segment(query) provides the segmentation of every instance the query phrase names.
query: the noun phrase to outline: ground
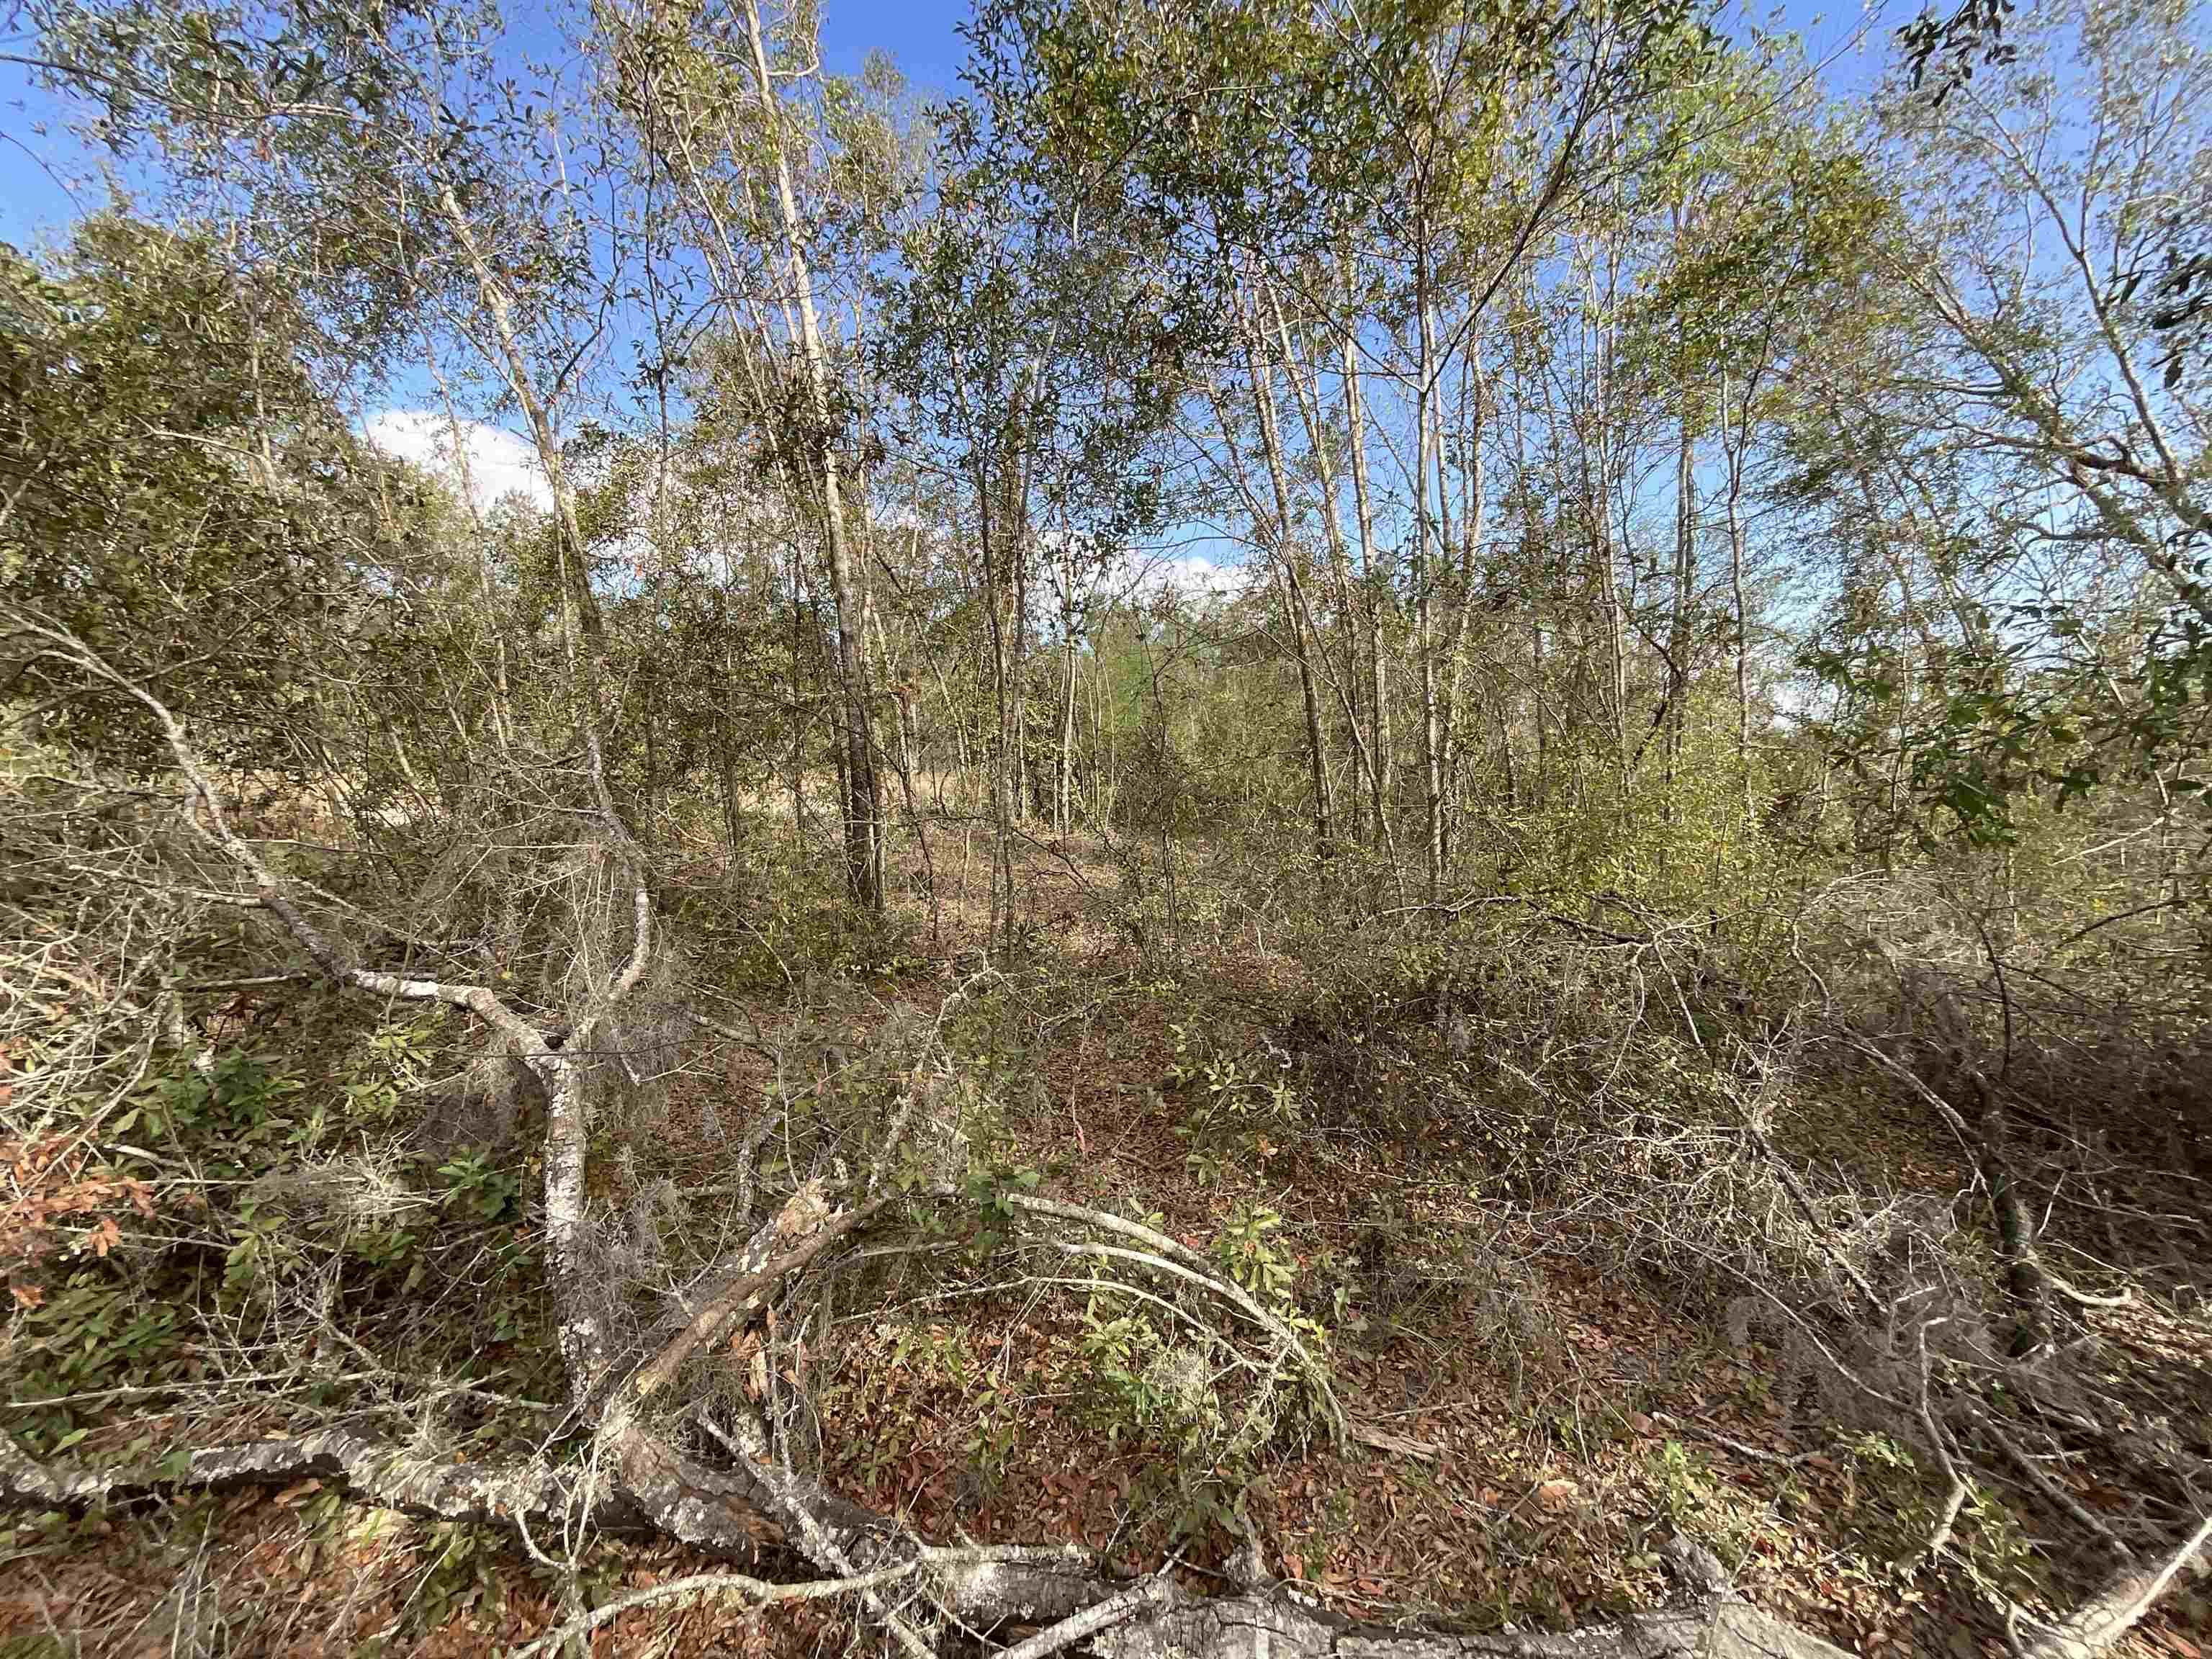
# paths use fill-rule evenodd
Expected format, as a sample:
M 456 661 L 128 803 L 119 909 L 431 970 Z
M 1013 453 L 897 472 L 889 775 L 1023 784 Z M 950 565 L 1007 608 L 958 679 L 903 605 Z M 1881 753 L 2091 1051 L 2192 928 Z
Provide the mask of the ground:
M 1356 1434 L 1334 1447 L 1310 1412 L 1213 1469 L 1189 1466 L 1250 1398 L 1249 1378 L 1197 1379 L 1217 1427 L 1196 1426 L 1167 1360 L 1118 1354 L 1100 1332 L 1126 1304 L 975 1231 L 841 1270 L 826 1294 L 714 1358 L 722 1382 L 781 1412 L 793 1449 L 845 1492 L 939 1539 L 1084 1541 L 1133 1571 L 1177 1555 L 1194 1585 L 1257 1567 L 1363 1619 L 1445 1613 L 1479 1627 L 1560 1628 L 1667 1596 L 1656 1545 L 1673 1528 L 1707 1543 L 1751 1600 L 1859 1653 L 2005 1654 L 1995 1597 L 2063 1606 L 2094 1577 L 2026 1486 L 1994 1479 L 1969 1502 L 1948 1573 L 1920 1565 L 1942 1483 L 1900 1437 L 1825 1413 L 1788 1338 L 1742 1310 L 1725 1239 L 1678 1236 L 1596 1249 L 1532 1121 L 1529 1076 L 1578 1044 L 1574 986 L 1451 987 L 1368 963 L 1358 927 L 1249 909 L 1188 922 L 1171 947 L 1123 924 L 1125 869 L 1094 839 L 1024 846 L 1022 914 L 1039 919 L 1002 973 L 984 969 L 983 862 L 945 835 L 935 856 L 945 901 L 933 927 L 909 868 L 896 927 L 831 936 L 802 903 L 763 909 L 757 890 L 705 863 L 669 884 L 663 901 L 721 1026 L 771 1035 L 757 1051 L 699 1034 L 596 1180 L 611 1215 L 672 1194 L 664 1227 L 708 1227 L 726 1199 L 734 1146 L 776 1084 L 832 1138 L 938 1066 L 926 1104 L 957 1136 L 912 1155 L 1071 1204 L 1137 1217 L 1282 1297 L 1325 1327 L 1336 1393 Z M 159 1512 L 22 1518 L 0 1538 L 0 1653 L 473 1654 L 519 1644 L 559 1620 L 552 1579 L 509 1539 L 358 1507 L 313 1484 L 195 1498 Z M 1952 1204 L 1973 1183 L 1958 1148 L 1912 1101 L 1860 1081 L 1772 1100 L 1765 1133 L 1781 1153 L 1860 1191 Z M 841 1650 L 854 1628 L 829 1606 L 756 1614 L 712 1604 L 640 1609 L 599 1633 L 596 1653 L 767 1655 Z M 290 1056 L 314 1098 L 336 1020 L 356 1039 L 382 1018 L 289 985 L 233 997 L 204 1021 L 216 1044 Z M 18 1174 L 18 1213 L 99 1252 L 124 1246 L 139 1193 Z M 2208 1325 L 2170 1300 L 2081 1315 L 2104 1347 L 2164 1353 L 2162 1376 L 2205 1381 Z M 161 1451 L 202 1421 L 136 1413 L 127 1400 L 100 1404 L 74 1455 Z M 598 1595 L 708 1569 L 680 1551 L 604 1540 L 589 1554 Z M 2205 1602 L 2185 1592 L 2133 1638 L 2135 1653 L 2191 1657 L 2212 1643 Z M 522 1333 L 485 1332 L 480 1368 L 557 1390 Z M 2051 1471 L 2092 1512 L 2123 1516 L 2131 1496 L 2094 1469 Z M 248 1434 L 327 1419 L 343 1406 L 317 1399 L 234 1416 Z M 1687 1135 L 1649 1086 L 1598 1103 Z M 795 1178 L 782 1132 L 763 1147 L 763 1183 Z M 526 1202 L 487 1212 L 526 1245 Z M 444 1419 L 486 1437 L 516 1419 Z M 1335 926 L 1341 948 L 1316 951 L 1314 929 Z

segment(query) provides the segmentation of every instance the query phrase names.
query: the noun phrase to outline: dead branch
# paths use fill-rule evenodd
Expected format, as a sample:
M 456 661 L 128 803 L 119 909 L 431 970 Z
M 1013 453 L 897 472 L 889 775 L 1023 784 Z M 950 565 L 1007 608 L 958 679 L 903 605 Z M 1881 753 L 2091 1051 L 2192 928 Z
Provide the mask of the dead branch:
M 2208 1567 L 2203 1554 L 2212 1540 L 2212 1517 L 2207 1517 L 2164 1562 L 2150 1569 L 2128 1569 L 2117 1575 L 2100 1593 L 2060 1623 L 2019 1647 L 2020 1659 L 2097 1659 L 2124 1639 L 2183 1574 L 2199 1575 Z
M 635 1608 L 672 1601 L 726 1597 L 763 1605 L 775 1601 L 823 1599 L 862 1592 L 914 1575 L 914 1563 L 841 1579 L 807 1581 L 793 1583 L 771 1583 L 731 1572 L 696 1575 L 627 1593 L 568 1621 L 514 1651 L 510 1659 L 532 1659 L 582 1638 Z
M 1784 1624 L 1740 1601 L 1718 1597 L 1691 1607 L 1660 1611 L 1556 1634 L 1441 1635 L 1334 1623 L 1277 1593 L 1201 1600 L 1177 1589 L 1159 1612 L 1094 1637 L 1096 1650 L 1110 1659 L 1249 1659 L 1249 1655 L 1271 1653 L 1281 1659 L 1692 1659 L 1692 1656 L 1738 1655 L 1761 1659 L 1850 1659 L 1843 1650 Z
M 162 701 L 66 630 L 26 619 L 23 626 L 87 675 L 144 707 L 162 734 L 173 760 L 191 789 L 188 827 L 247 880 L 260 907 L 268 910 L 327 975 L 353 988 L 401 1000 L 441 1001 L 474 1012 L 501 1034 L 544 1085 L 547 1104 L 545 1186 L 547 1255 L 573 1395 L 580 1403 L 609 1369 L 612 1342 L 588 1287 L 583 1246 L 586 1143 L 584 1064 L 487 987 L 396 975 L 367 969 L 351 962 L 307 915 L 287 884 L 233 827 L 181 720 Z M 608 991 L 594 997 L 567 1030 L 584 1032 L 620 1003 L 641 979 L 653 947 L 652 907 L 643 860 L 608 797 L 595 732 L 586 720 L 585 734 L 595 800 L 607 832 L 630 863 L 634 928 L 628 957 Z
M 823 1571 L 856 1577 L 853 1562 L 827 1534 L 789 1481 L 769 1480 L 763 1484 L 781 1514 L 794 1529 L 802 1549 Z M 740 1419 L 740 1429 L 749 1444 L 735 1444 L 703 1413 L 699 1420 L 744 1460 L 771 1469 L 778 1475 L 789 1475 L 788 1464 L 778 1464 L 771 1455 L 766 1431 L 757 1416 L 748 1411 Z M 928 1644 L 868 1586 L 859 1591 L 866 1606 L 880 1620 L 910 1659 L 934 1659 Z
M 1003 1650 L 999 1659 L 1044 1659 L 1114 1626 L 1124 1623 L 1147 1610 L 1167 1603 L 1172 1592 L 1173 1583 L 1164 1572 Z
M 1340 1442 L 1346 1431 L 1346 1417 L 1324 1370 L 1294 1329 L 1263 1307 L 1242 1287 L 1220 1274 L 1200 1254 L 1158 1231 L 1109 1213 L 1017 1193 L 1003 1195 L 1008 1206 L 1027 1213 L 1069 1221 L 1121 1236 L 1146 1245 L 1154 1256 L 1096 1246 L 1096 1253 L 1127 1259 L 1199 1284 L 1223 1298 L 1287 1346 L 1298 1358 L 1328 1406 L 1334 1432 Z
M 2123 1560 L 2131 1560 L 2134 1553 L 2105 1522 L 2046 1473 L 2014 1442 L 1971 1400 L 1961 1400 L 1953 1409 L 1973 1429 L 1991 1443 L 2048 1503 L 2089 1532 L 2104 1547 Z
M 630 1403 L 641 1402 L 671 1379 L 684 1360 L 701 1346 L 713 1340 L 763 1293 L 808 1264 L 839 1238 L 866 1224 L 884 1206 L 885 1200 L 873 1200 L 833 1216 L 823 1203 L 821 1183 L 815 1182 L 803 1186 L 756 1237 L 702 1302 L 698 1309 L 630 1378 L 628 1387 Z M 763 1260 L 769 1248 L 795 1238 L 804 1241 L 773 1260 Z
M 1981 1097 L 1984 1127 L 1971 1127 L 1961 1114 L 1906 1066 L 1863 1039 L 1853 1039 L 1852 1046 L 1909 1088 L 1950 1127 L 1970 1158 L 1979 1182 L 1986 1193 L 2006 1269 L 2006 1283 L 2020 1310 L 2012 1347 L 2018 1358 L 2048 1342 L 2050 1324 L 2045 1290 L 2046 1276 L 2035 1247 L 2034 1225 L 2019 1196 L 2018 1182 L 2003 1152 L 2002 1109 L 1996 1104 L 1986 1081 L 1978 1073 L 1972 1077 Z
M 9 1437 L 0 1435 L 0 1506 L 33 1510 L 76 1510 L 160 1498 L 179 1490 L 284 1485 L 313 1478 L 337 1484 L 378 1506 L 428 1517 L 515 1525 L 520 1517 L 559 1522 L 575 1518 L 580 1510 L 598 1525 L 632 1530 L 635 1511 L 609 1494 L 591 1502 L 571 1476 L 536 1461 L 504 1464 L 458 1463 L 425 1455 L 387 1440 L 340 1428 L 320 1431 L 296 1437 L 191 1449 L 179 1469 L 135 1468 L 100 1473 L 32 1459 Z
M 1917 1322 L 1915 1334 L 1920 1384 L 1917 1413 L 1948 1486 L 1945 1500 L 1924 1553 L 1925 1559 L 1933 1564 L 1948 1548 L 1959 1516 L 1971 1490 L 1952 1455 L 1948 1437 L 1932 1409 L 1931 1397 L 1932 1380 L 1926 1338 L 1929 1322 Z

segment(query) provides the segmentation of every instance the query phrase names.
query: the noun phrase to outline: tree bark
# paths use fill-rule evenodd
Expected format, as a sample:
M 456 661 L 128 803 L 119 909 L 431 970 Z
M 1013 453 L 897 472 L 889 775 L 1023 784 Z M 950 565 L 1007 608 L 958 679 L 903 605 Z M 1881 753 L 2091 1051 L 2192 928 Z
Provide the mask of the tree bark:
M 1431 550 L 1432 516 L 1431 483 L 1439 459 L 1440 434 L 1436 381 L 1434 321 L 1431 303 L 1425 222 L 1417 229 L 1415 302 L 1419 335 L 1416 476 L 1417 518 L 1413 578 L 1416 613 L 1416 655 L 1419 687 L 1425 813 L 1423 847 L 1427 896 L 1432 902 L 1440 896 L 1443 873 L 1443 777 L 1434 619 L 1435 558 Z
M 795 301 L 812 432 L 808 454 L 818 477 L 836 611 L 837 675 L 845 709 L 846 779 L 844 811 L 848 886 L 856 901 L 878 913 L 884 907 L 882 793 L 875 758 L 861 629 L 862 604 L 842 505 L 840 466 L 830 400 L 827 359 L 814 306 L 811 275 L 785 143 L 781 103 L 774 90 L 757 0 L 744 0 L 744 15 L 761 108 L 769 133 L 778 200 Z
M 1248 293 L 1239 295 L 1238 319 L 1264 455 L 1268 467 L 1275 505 L 1274 523 L 1267 539 L 1285 592 L 1286 618 L 1290 624 L 1306 734 L 1316 857 L 1326 863 L 1334 854 L 1334 833 L 1326 750 L 1313 666 L 1316 632 L 1291 544 L 1291 501 L 1272 388 L 1258 346 L 1256 319 L 1247 314 L 1246 301 L 1256 306 L 1256 299 Z
M 1365 416 L 1361 397 L 1356 312 L 1345 331 L 1343 344 L 1344 397 L 1360 559 L 1360 578 L 1366 594 L 1372 760 L 1369 769 L 1377 836 L 1388 845 L 1393 750 L 1387 684 L 1382 584 L 1376 552 L 1365 444 Z M 1348 255 L 1344 257 L 1344 280 L 1348 304 L 1352 297 L 1352 268 Z

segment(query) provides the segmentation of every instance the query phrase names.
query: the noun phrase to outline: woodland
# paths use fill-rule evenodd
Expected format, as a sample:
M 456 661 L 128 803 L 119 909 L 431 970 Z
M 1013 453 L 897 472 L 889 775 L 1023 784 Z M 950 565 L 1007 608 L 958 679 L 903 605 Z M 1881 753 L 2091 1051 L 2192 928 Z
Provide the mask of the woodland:
M 1288 1658 L 2199 1655 L 2212 1632 L 2212 27 L 2185 0 L 1985 0 L 1861 15 L 1842 53 L 1711 0 L 975 0 L 956 88 L 924 95 L 880 52 L 845 75 L 808 0 L 15 0 L 0 57 L 65 114 L 97 177 L 69 222 L 0 263 L 0 1654 Z

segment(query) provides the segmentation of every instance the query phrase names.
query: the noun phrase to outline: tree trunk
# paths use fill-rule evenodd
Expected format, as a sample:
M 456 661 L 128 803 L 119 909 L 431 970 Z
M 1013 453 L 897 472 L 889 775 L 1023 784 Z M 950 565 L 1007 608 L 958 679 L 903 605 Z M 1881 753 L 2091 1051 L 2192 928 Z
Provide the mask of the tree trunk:
M 1677 444 L 1675 534 L 1667 651 L 1666 744 L 1668 783 L 1674 784 L 1680 763 L 1689 672 L 1690 611 L 1695 567 L 1694 542 L 1693 428 L 1686 387 Z
M 848 885 L 854 899 L 870 910 L 883 910 L 881 795 L 876 771 L 871 716 L 866 690 L 861 599 L 846 526 L 829 392 L 828 367 L 813 301 L 811 276 L 783 135 L 781 111 L 768 64 L 757 0 L 744 0 L 744 15 L 762 111 L 769 131 L 789 270 L 795 296 L 810 413 L 815 426 L 808 457 L 818 477 L 836 610 L 836 671 L 844 705 L 844 817 Z
M 1364 422 L 1355 326 L 1346 326 L 1343 345 L 1344 397 L 1360 557 L 1360 577 L 1365 591 L 1368 629 L 1371 760 L 1368 773 L 1373 793 L 1374 820 L 1379 840 L 1389 842 L 1389 798 L 1391 791 L 1392 736 L 1388 700 L 1382 586 L 1375 548 L 1372 511 L 1367 469 Z M 1347 302 L 1352 295 L 1351 265 L 1347 256 L 1343 263 Z
M 1434 320 L 1429 297 L 1428 252 L 1425 225 L 1417 232 L 1415 298 L 1419 334 L 1416 476 L 1417 517 L 1413 580 L 1416 611 L 1416 651 L 1420 702 L 1425 816 L 1424 863 L 1428 896 L 1432 902 L 1440 896 L 1443 873 L 1442 743 L 1439 727 L 1438 689 L 1434 643 L 1434 565 L 1431 548 L 1432 512 L 1430 493 L 1441 443 L 1435 383 Z
M 1326 750 L 1314 672 L 1315 629 L 1290 542 L 1292 512 L 1290 490 L 1272 389 L 1272 378 L 1267 372 L 1258 347 L 1256 319 L 1246 313 L 1244 301 L 1257 301 L 1248 293 L 1240 296 L 1238 315 L 1251 390 L 1275 502 L 1274 523 L 1268 538 L 1283 588 L 1305 725 L 1316 856 L 1326 863 L 1333 855 L 1332 802 L 1328 776 Z
M 1317 371 L 1310 387 L 1299 371 L 1281 305 L 1270 290 L 1283 366 L 1296 396 L 1316 468 L 1330 563 L 1331 587 L 1341 660 L 1340 672 L 1332 667 L 1328 674 L 1343 711 L 1358 771 L 1351 793 L 1352 836 L 1359 836 L 1362 799 L 1380 798 L 1374 789 L 1374 759 L 1369 734 L 1363 727 L 1359 700 L 1359 659 L 1347 556 L 1338 513 L 1338 491 L 1322 427 Z M 1382 842 L 1386 827 L 1378 817 L 1373 836 Z M 1364 795 L 1359 786 L 1363 780 L 1370 787 Z
M 1451 836 L 1461 796 L 1456 738 L 1476 577 L 1486 532 L 1487 500 L 1482 448 L 1487 392 L 1479 369 L 1471 367 L 1466 379 L 1473 383 L 1471 399 L 1462 389 L 1462 427 L 1465 435 L 1462 467 L 1462 508 L 1459 543 L 1461 548 L 1450 642 L 1446 652 L 1446 677 L 1441 702 L 1442 770 L 1445 785 L 1443 861 L 1448 870 L 1455 858 Z M 1437 484 L 1441 496 L 1445 482 L 1440 471 Z
M 1747 445 L 1752 385 L 1745 386 L 1742 416 L 1733 440 L 1728 438 L 1728 374 L 1723 368 L 1720 383 L 1720 407 L 1727 471 L 1726 518 L 1729 541 L 1731 590 L 1734 616 L 1735 674 L 1738 721 L 1737 738 L 1746 821 L 1750 821 L 1754 811 L 1752 759 L 1752 720 L 1747 673 L 1747 615 L 1744 575 L 1745 531 L 1741 508 L 1745 451 Z

